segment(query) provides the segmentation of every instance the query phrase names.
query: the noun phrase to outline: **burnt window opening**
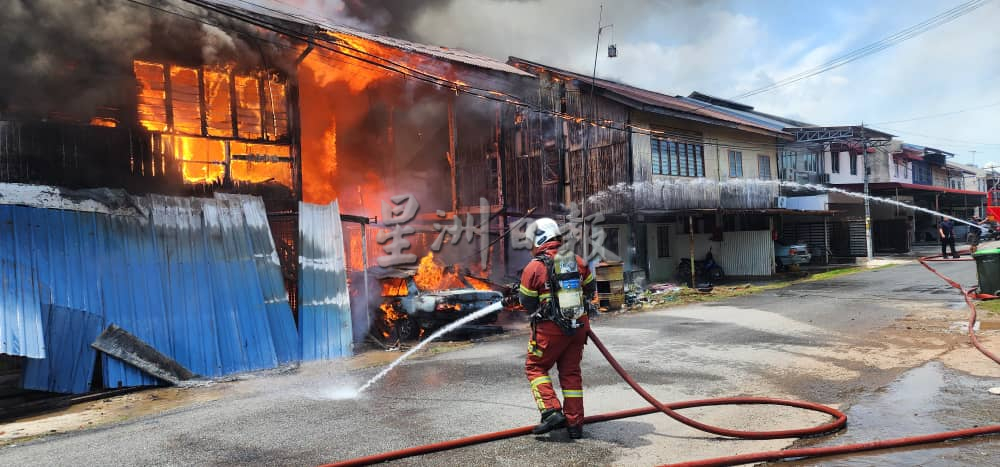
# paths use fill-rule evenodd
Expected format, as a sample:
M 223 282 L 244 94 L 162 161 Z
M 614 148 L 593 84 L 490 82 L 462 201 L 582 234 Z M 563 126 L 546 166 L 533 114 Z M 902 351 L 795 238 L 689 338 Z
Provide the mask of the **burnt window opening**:
M 249 183 L 274 182 L 292 187 L 292 163 L 289 136 L 288 106 L 286 85 L 276 76 L 264 73 L 238 73 L 230 69 L 186 67 L 135 60 L 133 64 L 137 88 L 137 116 L 140 124 L 149 131 L 162 134 L 163 152 L 179 162 L 185 184 L 206 184 L 222 182 Z

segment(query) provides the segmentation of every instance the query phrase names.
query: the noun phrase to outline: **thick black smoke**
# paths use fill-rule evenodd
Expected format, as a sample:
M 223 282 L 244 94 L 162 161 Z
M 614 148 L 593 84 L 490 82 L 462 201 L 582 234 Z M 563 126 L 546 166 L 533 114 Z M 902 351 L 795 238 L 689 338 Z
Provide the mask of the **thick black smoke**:
M 0 0 L 0 56 L 5 58 L 0 70 L 0 117 L 11 114 L 30 117 L 85 120 L 100 113 L 102 108 L 128 106 L 135 94 L 132 59 L 160 60 L 192 66 L 235 63 L 240 67 L 259 67 L 282 68 L 287 62 L 288 50 L 273 45 L 274 37 L 242 22 L 207 12 L 179 0 L 143 0 L 136 2 L 117 0 Z
M 447 6 L 452 0 L 432 0 L 415 2 L 406 0 L 343 0 L 344 14 L 359 21 L 365 25 L 369 31 L 409 40 L 416 40 L 420 37 L 414 29 L 416 18 L 425 11 L 438 9 Z

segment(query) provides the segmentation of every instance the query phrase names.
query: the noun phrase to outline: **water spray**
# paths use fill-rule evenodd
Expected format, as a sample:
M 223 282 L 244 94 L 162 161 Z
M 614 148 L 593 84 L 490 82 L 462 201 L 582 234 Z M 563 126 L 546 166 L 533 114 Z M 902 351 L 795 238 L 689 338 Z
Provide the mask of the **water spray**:
M 892 205 L 950 219 L 979 229 L 979 225 L 959 218 L 944 214 L 933 210 L 912 205 L 892 199 L 879 197 L 822 185 L 808 184 L 786 181 L 782 181 L 780 185 L 807 189 L 838 193 L 853 197 L 869 200 Z
M 790 400 L 754 397 L 717 398 L 669 403 L 663 403 L 643 389 L 626 371 L 591 330 L 588 336 L 612 367 L 651 406 L 585 417 L 585 423 L 595 423 L 661 412 L 684 424 L 705 432 L 738 439 L 772 439 L 814 436 L 835 432 L 846 426 L 847 418 L 845 414 L 831 407 L 808 402 Z M 777 193 L 781 185 L 842 194 L 890 204 L 939 216 L 976 227 L 976 224 L 931 210 L 890 199 L 872 196 L 831 187 L 786 181 L 755 181 L 746 180 L 719 182 L 703 180 L 687 186 L 678 182 L 642 182 L 641 186 L 620 184 L 586 199 L 592 203 L 613 199 L 617 196 L 626 195 L 635 200 L 637 191 L 647 194 L 658 192 L 661 200 L 667 190 L 690 195 L 693 191 L 703 194 L 710 194 L 711 184 L 715 185 L 719 200 L 725 189 L 731 197 L 741 186 L 749 187 L 741 201 L 750 204 L 771 200 L 763 198 L 769 193 Z M 687 408 L 726 405 L 749 405 L 789 406 L 831 415 L 832 420 L 815 427 L 765 432 L 735 430 L 709 425 L 679 414 L 677 410 Z M 981 436 L 1000 434 L 1000 425 L 989 425 L 927 435 L 907 437 L 838 446 L 793 449 L 745 454 L 673 464 L 670 466 L 711 466 L 734 465 L 794 458 L 810 458 L 920 445 Z M 516 428 L 419 446 L 326 464 L 322 467 L 366 465 L 531 434 L 533 426 Z M 357 390 L 358 395 L 374 384 L 407 358 L 431 342 L 460 326 L 500 309 L 502 304 L 496 303 L 456 321 L 436 332 L 400 357 Z M 1000 358 L 979 345 L 974 333 L 975 307 L 971 300 L 972 292 L 937 272 L 926 263 L 932 257 L 919 260 L 923 265 L 961 291 L 972 312 L 969 325 L 970 338 L 975 346 L 991 359 L 1000 363 Z M 645 207 L 665 209 L 666 205 Z
M 458 328 L 463 325 L 494 312 L 500 311 L 502 304 L 497 302 L 459 319 L 440 329 L 421 341 L 415 346 L 402 355 L 368 381 L 361 386 L 356 392 L 359 395 L 377 382 L 394 369 L 398 365 L 431 342 Z
M 839 194 L 896 206 L 950 219 L 957 222 L 978 228 L 977 224 L 929 209 L 890 199 L 818 184 L 805 184 L 792 181 L 782 181 L 747 179 L 732 179 L 720 181 L 703 178 L 682 181 L 670 179 L 642 182 L 631 184 L 620 183 L 587 198 L 588 203 L 597 207 L 601 205 L 615 205 L 620 202 L 630 203 L 638 209 L 667 210 L 690 209 L 715 209 L 722 205 L 734 209 L 764 209 L 773 207 L 773 201 L 779 194 L 781 187 L 785 187 Z

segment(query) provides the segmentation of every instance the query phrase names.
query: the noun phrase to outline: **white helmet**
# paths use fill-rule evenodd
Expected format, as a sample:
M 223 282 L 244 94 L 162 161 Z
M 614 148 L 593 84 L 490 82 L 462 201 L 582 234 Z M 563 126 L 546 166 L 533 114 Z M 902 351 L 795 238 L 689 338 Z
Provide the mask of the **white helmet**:
M 533 244 L 536 248 L 549 241 L 561 235 L 557 222 L 550 218 L 541 218 L 535 221 L 534 226 L 535 231 Z

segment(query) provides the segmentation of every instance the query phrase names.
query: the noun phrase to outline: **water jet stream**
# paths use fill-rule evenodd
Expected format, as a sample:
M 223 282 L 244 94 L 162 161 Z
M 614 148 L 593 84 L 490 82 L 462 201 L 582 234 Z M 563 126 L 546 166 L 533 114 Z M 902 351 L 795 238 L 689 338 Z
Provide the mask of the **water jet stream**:
M 946 218 L 974 227 L 979 228 L 979 225 L 959 218 L 944 214 L 933 210 L 912 205 L 892 199 L 879 197 L 822 185 L 808 184 L 804 184 L 788 181 L 782 181 L 780 185 L 814 190 L 839 193 L 849 196 L 863 199 L 867 198 L 873 201 L 893 205 L 907 209 L 919 211 L 936 216 L 940 216 Z
M 402 355 L 364 384 L 357 390 L 357 394 L 360 394 L 380 380 L 402 362 L 431 342 L 467 323 L 483 317 L 491 313 L 499 311 L 502 307 L 502 303 L 498 302 L 481 309 L 449 324 L 435 332 L 421 341 L 415 346 Z
M 757 209 L 772 208 L 774 199 L 779 195 L 780 187 L 796 188 L 821 192 L 834 193 L 896 206 L 950 219 L 957 222 L 978 228 L 978 224 L 929 209 L 890 199 L 818 184 L 805 184 L 792 181 L 783 181 L 748 179 L 733 179 L 722 181 L 701 178 L 692 180 L 666 179 L 629 184 L 621 183 L 594 194 L 587 198 L 589 209 L 604 210 L 619 208 L 623 205 L 630 205 L 636 209 L 663 210 L 712 209 L 722 206 L 733 209 Z

